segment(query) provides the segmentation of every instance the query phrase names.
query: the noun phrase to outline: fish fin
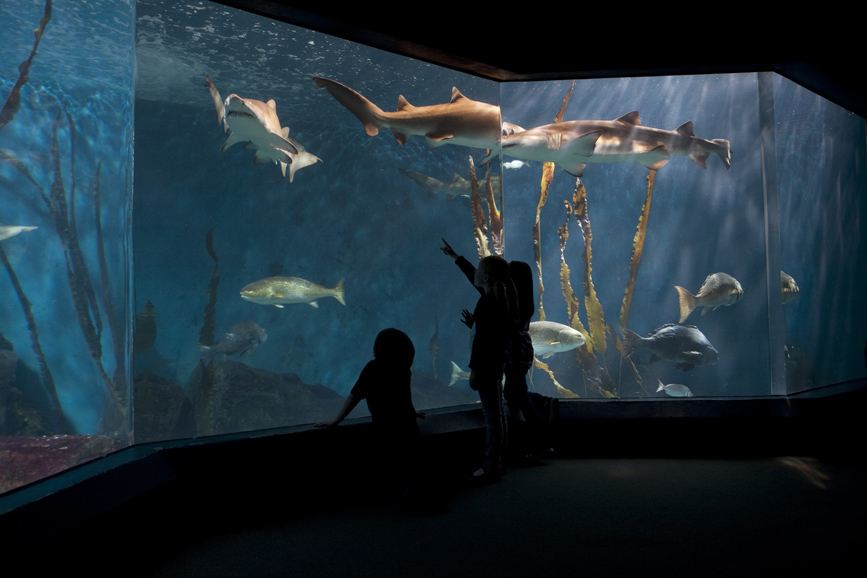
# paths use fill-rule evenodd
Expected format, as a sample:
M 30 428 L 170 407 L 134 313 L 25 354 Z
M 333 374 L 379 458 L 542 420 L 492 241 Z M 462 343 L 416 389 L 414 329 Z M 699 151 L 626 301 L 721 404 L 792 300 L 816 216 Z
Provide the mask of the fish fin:
M 283 309 L 285 307 L 281 304 L 274 304 L 275 307 Z
M 567 166 L 560 164 L 558 166 L 571 175 L 577 177 L 583 177 L 583 173 L 586 167 L 586 163 L 578 163 L 578 164 Z
M 624 328 L 625 335 L 623 341 L 623 348 L 622 353 L 624 357 L 628 357 L 636 350 L 640 348 L 643 340 L 643 338 L 631 330 Z
M 696 307 L 695 298 L 689 291 L 679 286 L 675 286 L 679 296 L 679 300 L 680 316 L 679 323 L 683 323 L 695 308 Z
M 707 152 L 694 152 L 689 154 L 689 158 L 691 159 L 699 166 L 703 169 L 706 169 L 706 162 L 709 155 Z
M 292 158 L 292 162 L 289 168 L 290 172 L 290 183 L 293 182 L 295 172 L 307 166 L 309 166 L 318 162 L 322 162 L 322 160 L 314 155 L 304 150 L 302 150 Z
M 309 305 L 315 308 L 318 308 L 318 304 L 317 301 L 311 301 L 307 303 L 309 304 Z
M 313 77 L 314 83 L 320 88 L 324 88 L 341 104 L 361 121 L 368 136 L 373 136 L 377 135 L 382 124 L 382 120 L 386 115 L 382 110 L 356 91 L 336 81 L 319 77 Z
M 565 148 L 571 154 L 583 157 L 589 157 L 593 155 L 597 142 L 601 136 L 603 131 L 599 130 L 588 132 L 571 140 Z
M 402 133 L 395 129 L 391 129 L 394 136 L 400 145 L 403 146 L 405 143 L 407 139 L 406 135 Z
M 239 142 L 247 142 L 243 141 L 233 133 L 230 132 L 228 137 L 222 146 L 220 150 L 221 152 L 225 152 L 229 148 L 235 144 Z
M 694 137 L 693 126 L 692 121 L 687 121 L 675 130 L 679 135 L 689 137 Z
M 703 307 L 701 312 L 701 316 L 705 316 L 708 311 L 711 310 L 715 310 L 716 308 L 707 307 Z
M 281 135 L 284 139 L 288 139 L 290 130 L 288 126 L 287 127 L 283 127 L 281 130 Z
M 333 290 L 335 299 L 337 299 L 342 305 L 346 305 L 344 298 L 344 279 L 341 279 L 338 283 Z
M 623 124 L 636 125 L 641 125 L 638 111 L 632 111 L 627 113 L 616 119 L 614 122 L 619 122 Z
M 659 384 L 657 389 L 656 392 L 664 391 L 664 386 L 660 379 L 659 381 L 658 379 L 658 384 Z
M 452 96 L 450 102 L 450 103 L 454 103 L 459 100 L 464 99 L 466 99 L 466 97 L 460 93 L 460 91 L 455 87 L 453 87 L 452 92 Z
M 455 383 L 461 379 L 461 375 L 463 372 L 459 366 L 453 361 L 451 362 L 452 368 L 450 379 L 449 386 L 453 386 Z
M 542 358 L 545 359 L 549 358 L 555 354 L 552 352 L 546 352 L 543 356 L 542 354 Z
M 287 163 L 283 162 L 278 163 L 280 164 L 282 175 L 284 178 L 286 175 L 286 171 Z M 290 183 L 292 180 L 292 173 L 290 173 Z
M 659 170 L 669 161 L 670 155 L 665 145 L 660 145 L 639 154 L 642 154 L 637 160 L 645 167 L 652 170 Z
M 266 104 L 273 110 L 276 112 L 276 103 L 274 99 L 269 99 Z
M 427 143 L 429 148 L 436 148 L 441 145 L 447 143 L 441 142 L 455 137 L 453 132 L 446 132 L 444 133 L 430 133 L 425 135 Z
M 724 139 L 714 139 L 709 142 L 715 146 L 712 152 L 718 156 L 722 161 L 727 169 L 730 169 L 731 153 L 730 144 L 728 140 Z
M 228 129 L 224 118 L 225 114 L 224 107 L 224 102 L 215 86 L 209 76 L 206 75 L 206 86 L 208 86 L 210 94 L 215 105 L 218 118 L 218 123 L 223 125 L 224 129 L 224 133 Z
M 491 161 L 495 158 L 500 155 L 500 150 L 495 148 L 491 150 L 489 154 L 480 162 L 480 166 L 487 163 Z
M 416 108 L 408 102 L 403 95 L 399 95 L 398 102 L 397 111 L 402 111 L 411 109 Z

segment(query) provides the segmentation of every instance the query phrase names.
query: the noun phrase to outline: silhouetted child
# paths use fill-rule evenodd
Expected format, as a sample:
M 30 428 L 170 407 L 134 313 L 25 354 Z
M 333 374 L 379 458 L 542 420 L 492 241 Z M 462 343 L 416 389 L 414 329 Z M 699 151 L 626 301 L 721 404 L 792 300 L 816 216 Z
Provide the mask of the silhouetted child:
M 381 330 L 374 342 L 374 359 L 367 363 L 336 417 L 331 420 L 317 423 L 315 427 L 333 427 L 340 423 L 356 406 L 362 399 L 366 400 L 375 432 L 376 451 L 385 461 L 395 482 L 401 483 L 404 491 L 416 480 L 420 436 L 416 419 L 425 417 L 422 412 L 417 412 L 412 404 L 411 387 L 411 368 L 415 351 L 412 341 L 404 332 L 393 328 Z

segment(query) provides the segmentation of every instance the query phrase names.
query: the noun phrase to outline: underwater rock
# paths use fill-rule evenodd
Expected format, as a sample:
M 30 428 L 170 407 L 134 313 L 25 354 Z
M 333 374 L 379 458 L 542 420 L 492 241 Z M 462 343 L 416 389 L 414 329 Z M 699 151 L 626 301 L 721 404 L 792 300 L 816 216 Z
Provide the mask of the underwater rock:
M 201 363 L 192 375 L 188 389 L 197 416 L 210 420 L 210 424 L 198 423 L 197 433 L 202 434 L 202 427 L 207 425 L 208 433 L 214 434 L 270 428 L 317 422 L 331 418 L 340 408 L 344 398 L 323 385 L 310 385 L 303 383 L 295 373 L 277 373 L 251 367 L 239 362 L 214 360 L 208 367 L 208 372 L 203 373 Z M 211 384 L 204 383 L 203 378 L 210 372 L 212 376 Z
M 185 413 L 189 413 L 190 402 L 179 384 L 150 373 L 144 373 L 135 377 L 133 385 L 134 407 L 134 423 L 135 443 L 141 443 L 186 437 L 190 437 L 196 432 L 190 421 L 182 419 Z M 186 406 L 187 412 L 183 411 Z
M 63 417 L 53 410 L 51 402 L 36 372 L 22 363 L 9 342 L 0 335 L 0 436 L 40 436 L 59 433 Z
M 0 437 L 0 464 L 14 464 L 14 467 L 0 468 L 0 493 L 40 480 L 91 460 L 107 455 L 124 447 L 122 443 L 108 436 L 92 435 L 56 435 L 33 437 Z

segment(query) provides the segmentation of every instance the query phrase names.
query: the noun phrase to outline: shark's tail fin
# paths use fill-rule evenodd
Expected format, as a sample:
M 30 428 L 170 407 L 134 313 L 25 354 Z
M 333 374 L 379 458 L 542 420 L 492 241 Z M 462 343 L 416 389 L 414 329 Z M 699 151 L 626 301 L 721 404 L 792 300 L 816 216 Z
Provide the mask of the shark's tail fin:
M 336 81 L 319 77 L 313 77 L 313 81 L 320 88 L 324 88 L 339 102 L 357 117 L 363 123 L 366 133 L 370 136 L 376 136 L 383 125 L 382 120 L 385 114 L 382 110 L 359 93 L 352 89 Z

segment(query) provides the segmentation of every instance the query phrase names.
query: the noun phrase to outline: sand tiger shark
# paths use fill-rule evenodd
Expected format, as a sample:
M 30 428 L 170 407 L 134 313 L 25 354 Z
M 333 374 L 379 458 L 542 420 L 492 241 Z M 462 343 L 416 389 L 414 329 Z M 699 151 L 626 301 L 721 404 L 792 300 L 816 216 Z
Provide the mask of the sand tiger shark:
M 339 102 L 360 120 L 369 136 L 376 136 L 381 128 L 389 128 L 402 146 L 409 136 L 420 135 L 425 137 L 430 149 L 446 144 L 454 144 L 487 149 L 497 148 L 502 134 L 511 134 L 524 129 L 510 123 L 501 124 L 500 107 L 467 98 L 454 86 L 451 99 L 448 103 L 428 106 L 413 106 L 400 94 L 398 101 L 398 110 L 394 112 L 385 112 L 356 91 L 336 81 L 315 76 L 313 80 L 319 88 L 324 88 Z
M 504 154 L 518 158 L 543 162 L 553 162 L 574 176 L 581 176 L 587 163 L 597 163 L 635 161 L 650 169 L 659 170 L 673 156 L 687 156 L 704 169 L 709 155 L 715 153 L 729 169 L 731 154 L 729 141 L 722 139 L 707 140 L 694 137 L 692 121 L 687 122 L 672 131 L 641 126 L 638 111 L 633 111 L 611 121 L 589 120 L 568 121 L 541 126 L 518 133 L 503 136 L 501 146 Z M 486 162 L 494 156 L 493 152 L 482 162 Z
M 256 149 L 254 161 L 257 165 L 270 162 L 279 163 L 284 176 L 289 165 L 289 182 L 293 182 L 295 171 L 320 161 L 319 158 L 306 151 L 302 145 L 290 137 L 288 127 L 281 128 L 279 119 L 276 113 L 276 102 L 272 99 L 266 103 L 258 100 L 242 98 L 233 93 L 223 101 L 212 80 L 206 75 L 206 83 L 216 108 L 219 122 L 223 125 L 225 131 L 230 131 L 229 137 L 220 149 L 223 153 L 230 147 L 239 142 L 248 142 L 247 147 Z
M 457 197 L 470 199 L 471 189 L 471 182 L 455 173 L 452 181 L 447 183 L 415 171 L 399 168 L 398 171 L 414 181 L 427 191 L 429 196 L 433 196 L 440 192 L 444 193 L 448 201 L 450 201 Z M 497 175 L 492 175 L 492 185 L 497 191 L 501 184 L 501 178 Z M 483 178 L 478 181 L 479 190 L 483 190 L 487 180 Z

